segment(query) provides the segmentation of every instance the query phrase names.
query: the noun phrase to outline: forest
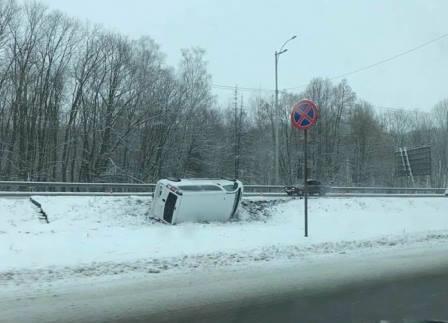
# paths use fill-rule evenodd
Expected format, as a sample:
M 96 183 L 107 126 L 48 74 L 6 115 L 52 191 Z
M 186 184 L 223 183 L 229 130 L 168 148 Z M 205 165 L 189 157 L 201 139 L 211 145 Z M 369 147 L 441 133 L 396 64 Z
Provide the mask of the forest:
M 394 152 L 401 148 L 431 145 L 432 175 L 416 178 L 419 186 L 443 187 L 448 184 L 448 99 L 431 108 L 431 114 L 403 109 L 380 109 L 359 97 L 346 80 L 333 81 L 316 77 L 300 92 L 280 91 L 278 109 L 274 104 L 274 92 L 240 90 L 237 85 L 229 91 L 229 102 L 217 99 L 217 89 L 207 68 L 207 55 L 204 49 L 192 47 L 182 50 L 182 57 L 176 66 L 169 66 L 157 43 L 150 36 L 134 39 L 70 17 L 36 2 L 20 4 L 12 0 L 0 0 L 0 180 L 91 182 L 154 182 L 163 177 L 237 177 L 249 184 L 288 184 L 300 181 L 303 171 L 303 133 L 290 127 L 289 116 L 293 104 L 303 98 L 312 99 L 320 108 L 320 120 L 309 132 L 309 164 L 311 176 L 325 183 L 337 186 L 410 186 L 409 179 L 394 176 Z M 275 120 L 279 120 L 279 179 L 274 171 Z

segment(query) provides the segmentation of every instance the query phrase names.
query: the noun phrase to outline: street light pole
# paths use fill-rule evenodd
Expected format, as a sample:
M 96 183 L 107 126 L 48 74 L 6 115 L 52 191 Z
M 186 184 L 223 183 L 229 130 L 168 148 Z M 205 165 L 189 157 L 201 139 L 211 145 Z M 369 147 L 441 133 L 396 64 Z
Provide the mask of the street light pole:
M 275 172 L 274 177 L 274 184 L 279 184 L 279 124 L 278 101 L 278 57 L 279 55 L 277 51 L 275 51 L 275 93 L 274 122 L 275 132 L 274 137 L 275 135 L 274 141 L 275 139 L 274 146 L 275 144 L 274 150 L 275 148 L 274 159 L 274 168 Z
M 274 137 L 275 135 L 274 142 L 275 147 L 274 150 L 274 170 L 275 172 L 274 177 L 275 184 L 279 184 L 280 180 L 279 163 L 280 162 L 279 153 L 280 149 L 279 144 L 280 143 L 279 139 L 280 117 L 279 109 L 278 104 L 278 66 L 279 56 L 287 51 L 287 49 L 283 49 L 286 44 L 297 37 L 296 34 L 284 42 L 280 49 L 274 53 L 275 59 L 275 99 L 274 110 L 275 108 L 274 117 Z

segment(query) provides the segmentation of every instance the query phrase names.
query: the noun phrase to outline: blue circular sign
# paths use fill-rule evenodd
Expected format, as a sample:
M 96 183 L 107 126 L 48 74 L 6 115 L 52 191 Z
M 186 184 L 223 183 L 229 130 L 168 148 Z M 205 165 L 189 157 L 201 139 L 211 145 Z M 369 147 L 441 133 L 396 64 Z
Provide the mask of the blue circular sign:
M 309 128 L 316 124 L 317 120 L 319 116 L 319 110 L 316 104 L 310 100 L 306 99 L 300 101 L 294 105 L 291 114 L 291 124 L 296 128 L 304 130 Z

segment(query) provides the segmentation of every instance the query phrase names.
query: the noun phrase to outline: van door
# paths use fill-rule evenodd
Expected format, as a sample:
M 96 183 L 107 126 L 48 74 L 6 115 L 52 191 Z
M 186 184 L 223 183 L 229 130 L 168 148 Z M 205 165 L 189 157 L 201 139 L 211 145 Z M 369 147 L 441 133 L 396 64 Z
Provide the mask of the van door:
M 154 216 L 161 218 L 163 217 L 163 215 L 166 199 L 168 196 L 168 192 L 169 192 L 164 185 L 160 184 L 158 189 L 157 190 L 153 200 L 154 206 Z
M 173 215 L 175 208 L 175 207 L 177 200 L 177 196 L 174 194 L 170 192 L 166 200 L 164 209 L 163 218 L 166 222 L 171 223 L 172 223 Z

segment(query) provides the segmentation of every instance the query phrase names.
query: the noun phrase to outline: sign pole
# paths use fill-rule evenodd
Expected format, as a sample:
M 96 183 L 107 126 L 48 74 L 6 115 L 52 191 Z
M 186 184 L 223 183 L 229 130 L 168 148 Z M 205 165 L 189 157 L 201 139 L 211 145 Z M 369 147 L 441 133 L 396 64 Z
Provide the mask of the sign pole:
M 313 101 L 306 99 L 304 99 L 295 104 L 293 107 L 290 118 L 291 118 L 291 125 L 296 128 L 300 129 L 304 131 L 304 172 L 303 170 L 304 178 L 303 192 L 304 198 L 304 213 L 305 227 L 304 229 L 305 233 L 305 237 L 308 237 L 308 169 L 308 128 L 309 128 L 315 125 L 319 117 L 319 110 L 317 105 Z
M 308 178 L 308 169 L 307 162 L 308 164 L 307 148 L 307 144 L 308 138 L 307 133 L 307 129 L 305 129 L 304 132 L 304 209 L 305 229 L 305 237 L 308 237 L 308 186 L 307 182 Z

